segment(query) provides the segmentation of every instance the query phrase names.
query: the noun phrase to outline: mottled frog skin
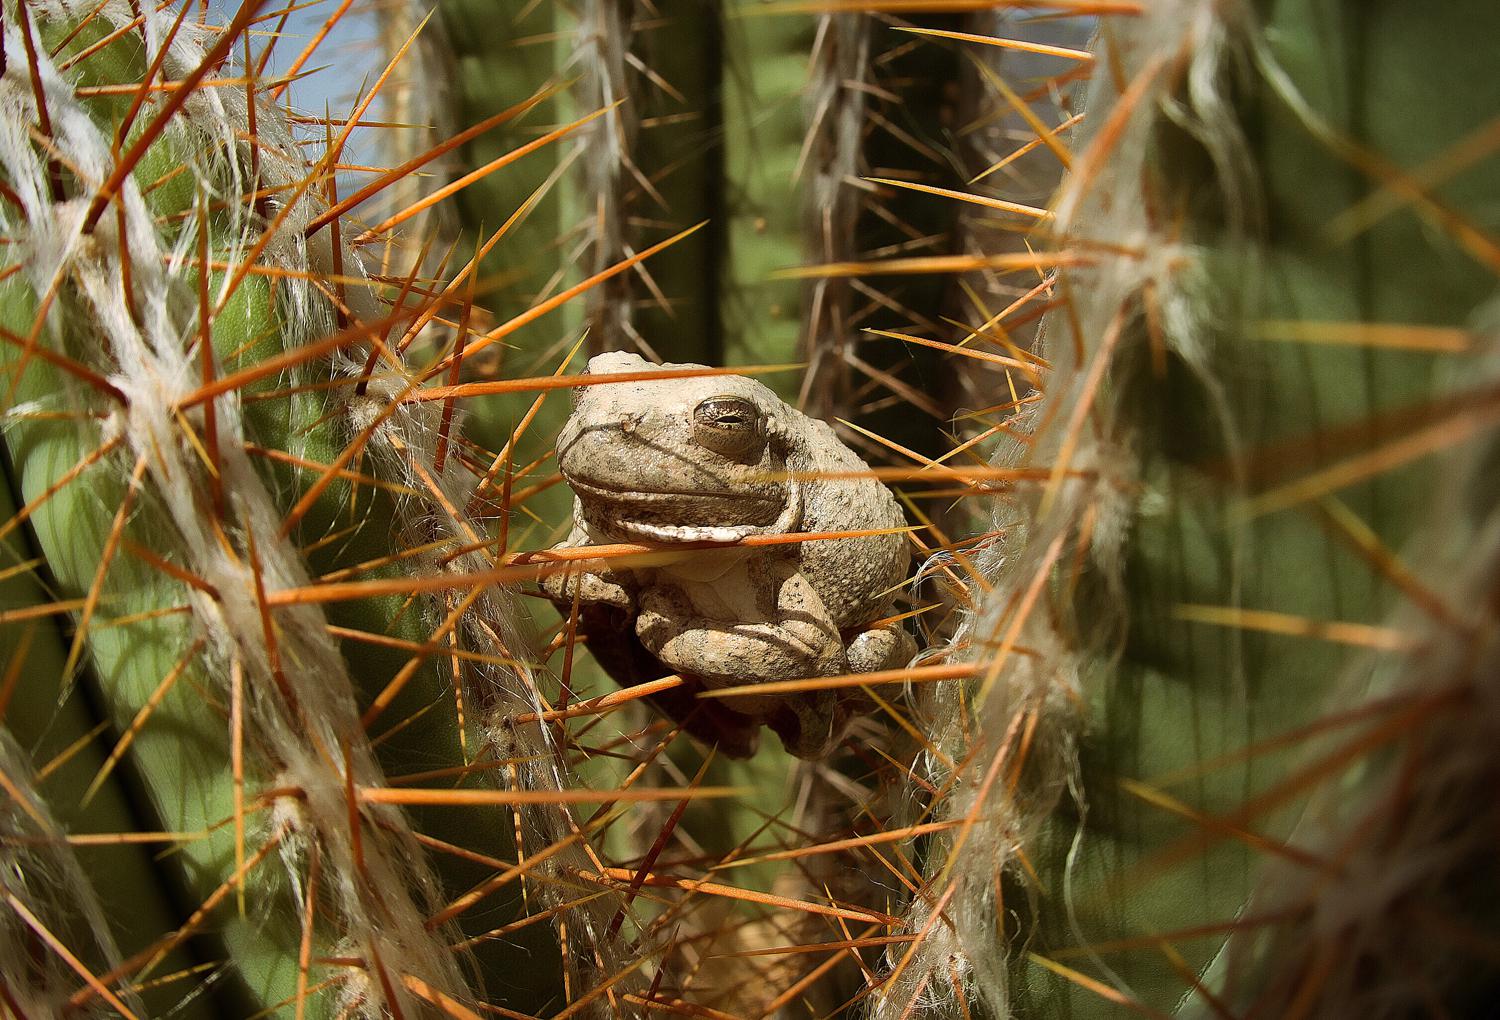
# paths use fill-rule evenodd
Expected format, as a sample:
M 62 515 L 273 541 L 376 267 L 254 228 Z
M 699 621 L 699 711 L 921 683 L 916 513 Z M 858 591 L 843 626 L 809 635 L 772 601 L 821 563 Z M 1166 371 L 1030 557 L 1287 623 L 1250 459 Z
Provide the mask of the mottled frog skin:
M 663 549 L 647 566 L 609 566 L 548 576 L 543 590 L 566 616 L 578 602 L 581 628 L 596 659 L 624 687 L 676 673 L 686 684 L 655 696 L 656 705 L 694 735 L 736 758 L 753 754 L 762 724 L 774 729 L 792 755 L 821 758 L 838 743 L 862 699 L 846 689 L 700 700 L 704 689 L 904 667 L 915 646 L 900 624 L 868 626 L 892 613 L 894 597 L 909 568 L 907 538 L 898 534 L 766 546 L 705 549 L 687 543 L 728 542 L 758 535 L 896 528 L 906 523 L 894 496 L 878 480 L 847 476 L 869 469 L 825 424 L 795 411 L 758 382 L 737 375 L 629 380 L 627 375 L 699 368 L 690 364 L 654 366 L 633 354 L 609 353 L 590 359 L 591 376 L 626 375 L 622 381 L 577 388 L 574 412 L 557 439 L 558 465 L 575 494 L 574 527 L 564 547 L 643 542 Z

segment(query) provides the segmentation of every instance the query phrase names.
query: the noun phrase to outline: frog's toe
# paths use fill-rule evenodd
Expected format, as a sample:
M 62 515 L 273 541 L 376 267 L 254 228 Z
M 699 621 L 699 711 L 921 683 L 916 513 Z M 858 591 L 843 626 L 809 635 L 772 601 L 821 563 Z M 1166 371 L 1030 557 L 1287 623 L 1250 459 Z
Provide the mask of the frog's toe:
M 684 632 L 684 621 L 691 617 L 691 607 L 677 593 L 657 588 L 649 588 L 641 593 L 636 624 L 637 634 L 644 644 L 654 653 L 660 656 L 667 645 Z
M 917 648 L 914 640 L 898 623 L 862 631 L 849 642 L 846 653 L 851 673 L 864 673 L 905 667 L 916 654 Z
M 593 572 L 564 571 L 543 578 L 541 584 L 544 593 L 564 614 L 568 613 L 575 598 L 581 606 L 608 605 L 627 612 L 633 608 L 634 600 L 631 592 L 614 578 Z

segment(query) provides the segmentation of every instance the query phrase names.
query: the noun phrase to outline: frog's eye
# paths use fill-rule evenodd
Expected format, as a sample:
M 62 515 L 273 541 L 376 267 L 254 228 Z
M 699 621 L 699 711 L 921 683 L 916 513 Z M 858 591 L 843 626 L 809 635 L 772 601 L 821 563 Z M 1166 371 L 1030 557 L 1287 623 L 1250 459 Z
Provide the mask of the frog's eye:
M 758 458 L 765 441 L 763 415 L 753 402 L 737 396 L 722 395 L 707 398 L 696 406 L 693 413 L 694 438 L 702 446 L 724 456 L 736 459 Z

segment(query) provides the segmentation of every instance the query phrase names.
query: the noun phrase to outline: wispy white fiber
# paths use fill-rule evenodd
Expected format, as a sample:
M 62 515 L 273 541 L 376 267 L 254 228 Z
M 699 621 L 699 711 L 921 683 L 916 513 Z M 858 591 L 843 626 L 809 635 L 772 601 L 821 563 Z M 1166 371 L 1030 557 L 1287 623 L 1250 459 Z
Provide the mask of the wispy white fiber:
M 72 291 L 67 315 L 53 315 L 47 341 L 69 351 L 108 352 L 110 379 L 128 398 L 102 426 L 125 437 L 115 470 L 145 463 L 142 503 L 164 513 L 158 528 L 176 561 L 213 587 L 216 599 L 194 589 L 189 598 L 195 629 L 205 640 L 203 679 L 226 705 L 236 671 L 244 677 L 246 742 L 256 776 L 301 791 L 296 810 L 274 810 L 256 845 L 277 836 L 290 883 L 297 889 L 315 847 L 324 877 L 320 921 L 343 937 L 332 949 L 370 962 L 363 979 L 343 985 L 343 1002 L 363 1015 L 429 1015 L 431 995 L 473 1002 L 449 928 L 430 930 L 426 920 L 441 906 L 438 883 L 401 809 L 364 803 L 359 847 L 350 832 L 345 759 L 357 788 L 386 785 L 360 718 L 349 670 L 316 605 L 286 606 L 275 610 L 277 670 L 263 632 L 256 581 L 269 592 L 307 586 L 312 581 L 296 543 L 278 538 L 286 511 L 246 453 L 251 441 L 238 392 L 215 400 L 224 506 L 221 536 L 201 500 L 209 487 L 206 467 L 178 420 L 179 408 L 201 383 L 191 251 L 197 223 L 188 221 L 175 251 L 168 249 L 133 177 L 119 193 L 131 260 L 135 318 L 122 299 L 119 239 L 113 209 L 85 234 L 86 198 L 53 203 L 47 183 L 47 166 L 24 127 L 37 121 L 14 4 L 7 0 L 4 41 L 9 70 L 0 84 L 0 162 L 25 211 L 6 225 L 8 238 L 26 246 L 25 276 L 37 294 L 61 276 Z M 199 154 L 189 169 L 209 198 L 223 205 L 213 228 L 216 242 L 238 239 L 228 261 L 242 260 L 263 226 L 239 197 L 259 187 L 287 195 L 308 171 L 279 114 L 268 106 L 257 111 L 261 180 L 248 180 L 246 109 L 240 89 L 201 89 L 171 123 L 175 151 Z M 385 373 L 374 378 L 364 399 L 344 402 L 346 442 L 377 419 L 364 451 L 384 472 L 425 490 L 418 472 L 434 462 L 437 405 L 400 402 L 407 380 Z M 553 790 L 569 782 L 541 727 L 513 729 L 504 718 L 543 707 L 532 676 L 496 667 L 475 667 L 465 678 L 468 701 L 490 721 L 490 740 L 506 745 L 501 756 L 521 759 L 523 784 Z M 85 184 L 101 184 L 115 162 L 109 137 L 44 52 L 38 57 L 57 153 Z M 450 461 L 437 499 L 409 500 L 394 525 L 400 539 L 417 544 L 447 537 L 479 545 L 477 527 L 464 516 L 472 482 Z M 293 208 L 261 259 L 314 274 L 333 270 L 326 230 L 305 243 L 302 230 L 318 210 L 311 196 Z M 329 304 L 306 282 L 288 278 L 278 296 L 283 348 L 291 350 L 334 332 Z M 461 626 L 468 646 L 504 661 L 521 657 L 506 594 L 484 593 Z M 112 0 L 98 10 L 103 23 L 124 27 L 143 9 L 149 53 L 166 38 L 176 11 Z M 180 80 L 201 63 L 210 36 L 188 20 L 171 43 L 163 76 Z M 571 933 L 579 972 L 613 973 L 606 949 L 590 949 L 600 903 L 583 909 Z M 527 816 L 540 843 L 559 841 L 578 825 L 565 808 L 546 807 Z M 64 0 L 28 0 L 33 20 L 77 17 L 84 7 Z M 461 572 L 493 566 L 476 552 L 441 565 L 434 555 L 417 568 Z M 321 366 L 324 375 L 360 373 L 364 351 L 358 348 Z M 382 315 L 363 287 L 349 287 L 354 314 L 371 321 Z M 69 382 L 71 403 L 87 407 L 93 395 Z M 564 852 L 550 866 L 555 873 L 584 862 Z M 496 813 L 475 824 L 510 825 L 510 813 Z M 186 415 L 201 435 L 201 412 L 189 405 Z M 555 883 L 545 883 L 542 898 L 563 898 Z M 358 259 L 344 251 L 344 272 L 358 271 Z M 392 980 L 377 980 L 377 962 Z
M 1055 247 L 1067 251 L 1072 240 L 1102 239 L 1144 258 L 1100 254 L 1061 275 L 1071 312 L 1052 314 L 1044 324 L 1041 351 L 1051 364 L 1044 400 L 1024 413 L 1029 442 L 1012 440 L 992 459 L 996 466 L 1058 469 L 1049 482 L 997 499 L 989 528 L 999 536 L 976 553 L 975 565 L 991 585 L 953 640 L 951 657 L 989 663 L 1015 647 L 964 694 L 969 710 L 951 685 L 925 685 L 913 694 L 935 749 L 916 764 L 943 794 L 934 817 L 963 823 L 924 847 L 925 883 L 908 910 L 905 927 L 923 938 L 887 952 L 889 979 L 877 995 L 871 1014 L 883 1020 L 912 1016 L 1010 1015 L 1012 957 L 1026 948 L 1005 941 L 999 875 L 1013 870 L 1050 813 L 1065 801 L 1087 821 L 1088 790 L 1079 787 L 1075 758 L 1076 736 L 1088 725 L 1082 692 L 1101 663 L 1108 663 L 1121 637 L 1119 621 L 1082 637 L 1051 611 L 1049 578 L 1083 554 L 1103 584 L 1118 586 L 1120 550 L 1134 512 L 1135 461 L 1128 429 L 1111 403 L 1109 375 L 1126 313 L 1148 286 L 1157 293 L 1191 364 L 1203 361 L 1191 348 L 1200 331 L 1183 267 L 1192 256 L 1153 222 L 1140 198 L 1157 126 L 1185 75 L 1200 91 L 1208 89 L 1222 57 L 1224 4 L 1198 0 L 1160 0 L 1110 24 L 1111 69 L 1119 67 L 1123 92 L 1112 73 L 1094 73 L 1083 103 L 1084 125 L 1074 139 L 1074 164 L 1055 202 Z M 1014 798 L 1009 772 L 1024 758 Z M 1103 959 L 1090 965 L 1109 975 Z

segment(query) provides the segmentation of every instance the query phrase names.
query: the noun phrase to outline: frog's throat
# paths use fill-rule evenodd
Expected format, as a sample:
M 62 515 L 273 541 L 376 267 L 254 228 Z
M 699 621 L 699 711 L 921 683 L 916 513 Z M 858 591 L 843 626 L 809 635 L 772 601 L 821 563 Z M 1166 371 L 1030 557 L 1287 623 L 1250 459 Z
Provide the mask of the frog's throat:
M 650 524 L 636 521 L 618 519 L 603 527 L 586 519 L 580 501 L 575 501 L 575 520 L 622 539 L 662 543 L 711 542 L 735 542 L 752 536 L 789 534 L 800 530 L 804 513 L 804 483 L 796 480 L 787 482 L 785 507 L 774 521 L 765 525 L 727 525 L 719 526 Z

